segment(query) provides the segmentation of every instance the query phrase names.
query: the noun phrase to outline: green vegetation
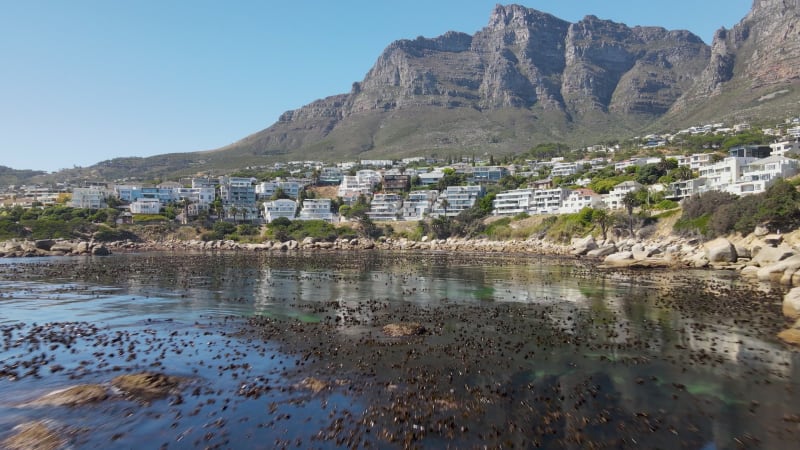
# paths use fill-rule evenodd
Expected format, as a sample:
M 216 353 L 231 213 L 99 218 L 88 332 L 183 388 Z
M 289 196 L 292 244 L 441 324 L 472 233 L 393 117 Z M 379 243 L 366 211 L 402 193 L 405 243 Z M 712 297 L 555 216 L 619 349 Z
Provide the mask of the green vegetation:
M 784 180 L 777 180 L 765 193 L 738 198 L 728 193 L 712 191 L 692 196 L 684 201 L 682 217 L 675 224 L 675 230 L 684 235 L 697 235 L 712 237 L 737 232 L 747 235 L 760 225 L 773 232 L 792 229 L 800 226 L 800 192 L 790 183 Z
M 322 220 L 292 221 L 285 218 L 278 218 L 266 226 L 265 237 L 274 240 L 282 242 L 292 240 L 301 241 L 308 237 L 318 240 L 332 242 L 339 238 L 354 238 L 359 235 L 349 227 L 336 227 L 329 223 Z
M 24 238 L 28 239 L 73 238 L 88 236 L 104 224 L 108 227 L 114 227 L 118 211 L 111 209 L 103 209 L 97 210 L 74 208 L 60 205 L 50 207 L 25 209 L 18 207 L 0 209 L 0 239 Z

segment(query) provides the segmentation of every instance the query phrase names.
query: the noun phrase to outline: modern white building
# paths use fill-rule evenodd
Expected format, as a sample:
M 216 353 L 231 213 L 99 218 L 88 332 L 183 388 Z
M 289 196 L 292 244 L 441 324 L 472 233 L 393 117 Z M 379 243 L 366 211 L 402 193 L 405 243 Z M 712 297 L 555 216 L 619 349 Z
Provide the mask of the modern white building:
M 297 202 L 290 199 L 278 199 L 276 200 L 270 201 L 263 203 L 265 221 L 269 223 L 280 217 L 283 217 L 294 221 L 297 208 Z
M 533 189 L 518 189 L 501 192 L 496 195 L 493 201 L 493 215 L 500 216 L 513 216 L 518 214 L 530 212 L 531 207 L 533 203 Z
M 798 174 L 798 160 L 793 159 L 782 156 L 770 156 L 770 157 L 755 160 L 741 167 L 741 177 L 735 182 L 730 184 L 726 187 L 726 191 L 740 196 L 760 193 L 765 191 L 770 186 L 779 178 L 788 178 Z
M 756 158 L 748 157 L 728 157 L 716 163 L 703 167 L 699 171 L 699 177 L 706 179 L 706 190 L 718 190 L 723 191 L 727 189 L 728 185 L 732 184 L 739 180 L 743 166 L 751 162 L 756 160 Z
M 272 197 L 278 189 L 282 190 L 288 197 L 296 199 L 304 188 L 304 184 L 297 181 L 277 181 L 262 182 L 255 185 L 256 198 L 268 199 Z
M 384 221 L 397 220 L 401 213 L 401 208 L 403 204 L 403 200 L 401 196 L 397 194 L 380 193 L 374 196 L 370 205 L 370 209 L 366 214 L 372 221 Z
M 666 197 L 673 200 L 679 201 L 705 191 L 706 183 L 706 178 L 695 178 L 697 179 L 682 180 L 671 183 L 666 191 Z
M 603 201 L 609 209 L 624 209 L 625 207 L 622 201 L 626 194 L 640 189 L 644 186 L 637 182 L 629 180 L 616 185 L 610 192 L 603 197 Z
M 130 212 L 133 214 L 158 214 L 160 211 L 162 206 L 160 200 L 156 198 L 140 198 L 130 204 Z
M 587 207 L 597 209 L 606 207 L 602 199 L 602 196 L 590 189 L 577 189 L 568 193 L 562 202 L 559 212 L 563 214 L 571 214 L 576 213 Z
M 535 190 L 533 195 L 532 202 L 530 209 L 530 213 L 535 214 L 558 214 L 564 200 L 568 195 L 570 191 L 564 188 L 550 188 L 552 189 Z
M 479 185 L 474 185 L 470 186 L 448 186 L 439 196 L 433 207 L 431 214 L 438 217 L 443 215 L 449 217 L 456 217 L 460 212 L 472 207 L 478 199 L 482 197 L 485 193 L 484 187 Z
M 431 212 L 432 206 L 438 197 L 439 193 L 435 190 L 423 190 L 419 191 L 414 191 L 410 192 L 405 200 L 401 209 L 401 213 L 403 220 L 422 220 L 424 216 Z
M 784 141 L 776 143 L 770 144 L 770 148 L 772 149 L 771 154 L 773 156 L 787 156 L 787 154 L 795 154 L 800 153 L 800 142 L 794 141 Z
M 578 164 L 571 162 L 561 162 L 553 165 L 550 175 L 552 177 L 563 177 L 572 175 L 578 173 Z
M 99 209 L 107 207 L 105 200 L 108 194 L 104 190 L 97 187 L 91 187 L 89 188 L 74 188 L 72 192 L 72 198 L 70 202 L 70 206 L 77 208 Z
M 298 220 L 323 220 L 332 223 L 334 222 L 334 215 L 331 209 L 331 200 L 326 198 L 321 199 L 307 199 L 303 201 L 302 208 L 298 217 Z

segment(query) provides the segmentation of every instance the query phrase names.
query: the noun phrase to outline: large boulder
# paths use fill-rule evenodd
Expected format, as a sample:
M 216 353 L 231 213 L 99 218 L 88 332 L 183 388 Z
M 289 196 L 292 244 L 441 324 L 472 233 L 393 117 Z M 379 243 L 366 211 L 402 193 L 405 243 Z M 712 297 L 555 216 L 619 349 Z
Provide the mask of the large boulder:
M 718 238 L 709 242 L 704 245 L 706 258 L 711 263 L 734 263 L 737 261 L 738 257 L 735 246 L 728 240 L 724 238 Z
M 800 320 L 798 320 L 792 327 L 779 333 L 777 337 L 786 343 L 791 345 L 800 347 Z
M 587 256 L 591 257 L 600 258 L 604 258 L 608 256 L 617 252 L 617 247 L 612 244 L 610 245 L 606 245 L 596 249 L 592 250 L 587 253 Z
M 52 247 L 56 242 L 52 239 L 42 239 L 34 241 L 34 244 L 36 248 L 41 250 L 50 251 Z
M 578 256 L 581 256 L 586 254 L 590 251 L 594 250 L 598 248 L 597 244 L 593 236 L 590 235 L 584 238 L 577 238 L 573 239 L 571 247 L 571 254 Z
M 790 271 L 793 273 L 800 269 L 800 255 L 795 255 L 783 260 L 759 269 L 757 273 L 757 278 L 761 281 L 777 281 L 782 279 L 785 272 Z
M 784 244 L 774 247 L 768 246 L 760 248 L 753 257 L 751 263 L 760 267 L 764 267 L 786 259 L 796 254 L 796 251 L 789 246 Z
M 783 314 L 788 317 L 792 319 L 800 319 L 800 287 L 795 287 L 786 294 L 783 299 Z

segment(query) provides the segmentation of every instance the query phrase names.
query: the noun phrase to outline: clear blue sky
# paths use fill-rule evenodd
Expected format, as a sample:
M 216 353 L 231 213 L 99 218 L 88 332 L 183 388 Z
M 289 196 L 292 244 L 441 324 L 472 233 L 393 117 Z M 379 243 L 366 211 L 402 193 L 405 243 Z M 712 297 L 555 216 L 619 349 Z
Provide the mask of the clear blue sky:
M 349 91 L 353 82 L 361 80 L 384 48 L 394 40 L 437 36 L 451 29 L 472 34 L 485 26 L 496 1 L 466 0 L 409 0 L 394 2 L 377 0 L 295 1 L 144 0 L 122 1 L 96 0 L 0 0 L 0 164 L 19 169 L 55 170 L 93 164 L 110 158 L 215 149 L 271 125 L 282 112 L 300 107 L 316 99 Z M 656 25 L 671 29 L 689 29 L 709 44 L 716 28 L 733 26 L 748 13 L 753 0 L 674 0 L 670 1 L 614 0 L 530 0 L 517 2 L 575 23 L 588 14 L 630 25 Z

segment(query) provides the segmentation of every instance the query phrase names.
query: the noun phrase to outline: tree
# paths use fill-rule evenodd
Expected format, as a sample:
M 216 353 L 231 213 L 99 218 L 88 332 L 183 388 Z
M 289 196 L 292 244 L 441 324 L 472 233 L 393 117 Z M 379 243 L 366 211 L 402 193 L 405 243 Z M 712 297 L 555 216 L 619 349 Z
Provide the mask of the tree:
M 288 199 L 290 198 L 288 194 L 286 194 L 286 193 L 282 187 L 277 187 L 274 192 L 270 198 L 271 201 L 282 199 Z
M 602 238 L 605 241 L 607 238 L 607 232 L 613 223 L 615 218 L 604 209 L 593 209 L 591 218 L 593 223 L 600 227 Z
M 446 168 L 442 170 L 443 176 L 439 181 L 436 188 L 440 191 L 446 190 L 445 189 L 450 186 L 457 186 L 461 185 L 465 183 L 466 179 L 464 174 L 458 174 L 454 169 L 450 168 Z
M 631 236 L 633 236 L 633 210 L 641 204 L 639 198 L 636 191 L 628 191 L 622 199 L 622 203 L 625 207 L 628 215 L 628 225 L 629 231 Z

